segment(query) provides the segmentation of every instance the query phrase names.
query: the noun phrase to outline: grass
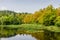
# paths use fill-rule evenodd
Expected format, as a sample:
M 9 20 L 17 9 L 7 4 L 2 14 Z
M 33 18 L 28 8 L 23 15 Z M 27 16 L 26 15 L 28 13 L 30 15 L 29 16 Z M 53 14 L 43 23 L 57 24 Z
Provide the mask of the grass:
M 1 27 L 0 32 L 1 36 L 4 37 L 5 36 L 6 37 L 11 35 L 11 36 L 15 34 L 26 33 L 30 33 L 41 32 L 43 30 L 41 30 L 43 25 L 31 24 L 23 24 L 21 25 L 0 25 L 0 29 Z
M 7 37 L 12 36 L 18 34 L 31 33 L 37 33 L 39 32 L 42 33 L 40 32 L 44 33 L 44 30 L 47 30 L 60 33 L 60 27 L 52 26 L 47 26 L 35 24 L 22 24 L 20 25 L 0 25 L 0 37 Z M 59 35 L 58 39 L 60 37 Z M 41 34 L 40 33 L 40 35 L 41 35 Z
M 23 24 L 19 25 L 0 25 L 0 30 L 4 30 L 2 29 L 9 30 L 24 30 L 32 32 L 36 32 L 37 30 L 37 32 L 43 29 L 56 32 L 60 32 L 60 27 L 52 26 L 47 26 L 35 24 Z

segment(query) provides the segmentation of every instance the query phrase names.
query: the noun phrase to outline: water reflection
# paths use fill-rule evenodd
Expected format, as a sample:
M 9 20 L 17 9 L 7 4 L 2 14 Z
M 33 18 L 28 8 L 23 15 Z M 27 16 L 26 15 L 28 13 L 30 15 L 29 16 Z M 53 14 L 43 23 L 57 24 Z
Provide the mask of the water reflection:
M 36 40 L 36 38 L 35 38 L 30 35 L 28 35 L 24 34 L 23 36 L 23 34 L 19 35 L 19 34 L 13 37 L 5 38 L 1 38 L 1 40 Z
M 31 35 L 37 39 L 38 40 L 44 40 L 44 33 L 43 32 L 40 32 L 36 33 L 32 33 Z
M 13 37 L 5 38 L 1 38 L 1 40 L 44 40 L 44 33 L 42 32 L 38 32 L 34 33 L 30 33 L 20 34 L 19 36 L 19 34 Z

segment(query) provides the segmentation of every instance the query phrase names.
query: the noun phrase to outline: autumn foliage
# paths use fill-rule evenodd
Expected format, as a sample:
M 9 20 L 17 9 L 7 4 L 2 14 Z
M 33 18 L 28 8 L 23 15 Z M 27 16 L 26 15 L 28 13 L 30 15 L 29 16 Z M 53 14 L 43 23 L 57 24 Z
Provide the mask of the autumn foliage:
M 3 25 L 9 25 L 13 24 L 13 25 L 26 24 L 42 24 L 48 26 L 53 25 L 60 26 L 60 8 L 55 8 L 51 5 L 48 6 L 48 7 L 41 9 L 40 10 L 33 13 L 26 13 L 28 12 L 24 13 L 17 13 L 13 11 L 3 10 L 5 11 L 0 11 L 0 24 Z

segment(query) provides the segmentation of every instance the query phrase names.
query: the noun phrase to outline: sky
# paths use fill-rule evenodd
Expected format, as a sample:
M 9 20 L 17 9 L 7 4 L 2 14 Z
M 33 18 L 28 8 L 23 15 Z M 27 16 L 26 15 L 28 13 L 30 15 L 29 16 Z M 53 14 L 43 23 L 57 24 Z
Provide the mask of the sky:
M 60 6 L 60 0 L 0 0 L 0 10 L 9 10 L 17 12 L 27 12 L 32 13 L 42 8 L 44 8 L 51 4 L 55 7 L 55 8 Z

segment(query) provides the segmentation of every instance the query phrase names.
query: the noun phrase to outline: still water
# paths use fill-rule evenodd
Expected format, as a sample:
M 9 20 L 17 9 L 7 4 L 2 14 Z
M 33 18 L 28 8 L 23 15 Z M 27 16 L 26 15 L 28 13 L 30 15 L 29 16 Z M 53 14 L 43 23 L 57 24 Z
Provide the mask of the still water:
M 38 40 L 36 38 L 31 36 L 32 35 L 21 34 L 20 36 L 19 34 L 13 37 L 5 38 L 1 38 L 1 40 Z
M 29 33 L 25 34 L 18 34 L 14 36 L 10 37 L 5 38 L 7 37 L 4 38 L 1 38 L 1 40 L 44 40 L 44 33 L 42 32 L 38 32 L 36 33 L 31 33 L 27 34 Z
M 44 40 L 44 33 L 42 32 L 38 33 L 34 33 L 28 34 L 18 34 L 18 35 L 6 38 L 1 38 L 1 40 Z

